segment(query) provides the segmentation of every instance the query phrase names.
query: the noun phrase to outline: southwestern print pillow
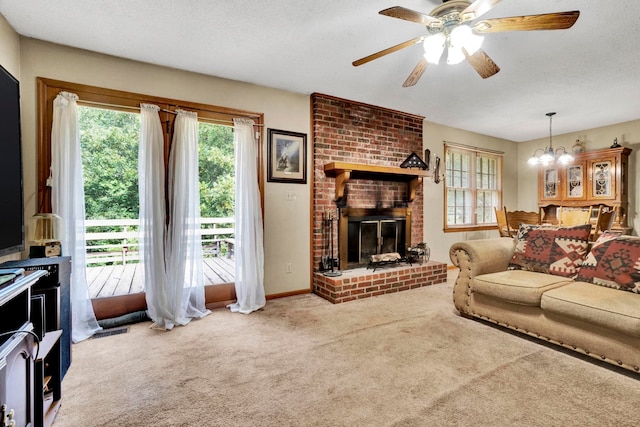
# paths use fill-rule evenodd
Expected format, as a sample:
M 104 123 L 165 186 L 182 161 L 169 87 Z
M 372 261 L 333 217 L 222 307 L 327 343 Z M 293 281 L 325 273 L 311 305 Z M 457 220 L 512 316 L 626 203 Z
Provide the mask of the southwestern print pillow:
M 577 273 L 587 253 L 591 228 L 591 224 L 587 224 L 569 227 L 561 227 L 541 225 L 520 224 L 515 251 L 509 265 L 509 269 L 518 269 L 537 272 L 548 273 L 560 276 L 573 278 Z
M 582 265 L 576 280 L 592 283 L 598 285 L 636 293 L 640 293 L 640 237 L 621 235 L 609 232 L 604 232 L 593 245 Z

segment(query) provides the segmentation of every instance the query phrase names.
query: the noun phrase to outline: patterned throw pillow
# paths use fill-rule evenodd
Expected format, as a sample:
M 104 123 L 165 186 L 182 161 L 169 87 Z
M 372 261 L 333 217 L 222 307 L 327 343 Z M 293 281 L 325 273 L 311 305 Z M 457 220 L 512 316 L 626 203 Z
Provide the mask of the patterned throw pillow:
M 520 224 L 515 251 L 508 269 L 519 269 L 552 274 L 565 277 L 575 277 L 587 253 L 591 228 L 591 224 L 568 227 L 560 227 L 541 225 Z
M 640 293 L 640 237 L 621 235 L 609 232 L 604 232 L 593 245 L 582 265 L 576 280 L 587 282 L 611 288 Z

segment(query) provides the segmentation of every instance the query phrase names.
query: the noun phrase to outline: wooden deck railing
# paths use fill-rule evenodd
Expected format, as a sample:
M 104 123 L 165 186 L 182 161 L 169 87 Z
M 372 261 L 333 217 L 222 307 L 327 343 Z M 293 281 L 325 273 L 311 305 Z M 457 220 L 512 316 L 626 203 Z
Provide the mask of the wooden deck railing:
M 85 236 L 87 252 L 87 265 L 102 264 L 125 264 L 138 261 L 138 219 L 113 219 L 109 220 L 85 220 L 86 231 Z M 228 217 L 226 218 L 201 218 L 201 233 L 203 252 L 203 256 L 211 256 L 232 255 L 234 243 L 234 218 Z

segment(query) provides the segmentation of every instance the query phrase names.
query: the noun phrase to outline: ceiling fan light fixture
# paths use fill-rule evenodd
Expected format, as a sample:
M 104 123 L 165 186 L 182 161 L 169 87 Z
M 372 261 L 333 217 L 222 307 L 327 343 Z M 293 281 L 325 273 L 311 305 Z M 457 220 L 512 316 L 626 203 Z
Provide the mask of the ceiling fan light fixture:
M 435 64 L 437 65 L 439 62 L 445 47 L 446 38 L 443 33 L 439 33 L 426 37 L 423 42 L 424 52 L 424 57 L 428 63 Z
M 471 28 L 467 25 L 459 25 L 452 30 L 450 36 L 450 47 L 454 47 L 463 48 L 467 51 L 469 55 L 473 55 L 482 45 L 484 38 L 485 37 L 474 34 Z
M 452 65 L 458 64 L 464 60 L 465 58 L 463 51 L 461 46 L 456 46 L 450 45 L 448 48 L 447 64 Z

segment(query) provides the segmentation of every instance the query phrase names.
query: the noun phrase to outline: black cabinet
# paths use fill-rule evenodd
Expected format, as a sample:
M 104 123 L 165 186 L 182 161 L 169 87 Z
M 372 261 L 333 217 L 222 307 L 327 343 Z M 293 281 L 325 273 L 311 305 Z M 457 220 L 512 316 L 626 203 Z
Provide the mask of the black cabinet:
M 31 357 L 32 340 L 17 333 L 14 338 L 3 345 L 0 351 L 0 402 L 2 406 L 0 422 L 8 418 L 15 423 L 15 427 L 31 427 L 34 419 L 33 400 L 33 365 Z M 4 426 L 9 424 L 0 424 Z
M 61 354 L 61 380 L 65 375 L 71 363 L 72 327 L 70 293 L 71 257 L 53 257 L 51 258 L 37 258 L 15 261 L 10 261 L 2 264 L 2 268 L 22 268 L 28 271 L 40 270 L 45 271 L 45 275 L 31 289 L 31 295 L 45 295 L 45 319 L 46 331 L 63 330 L 60 340 Z
M 54 257 L 12 261 L 2 264 L 2 268 L 22 268 L 28 272 L 36 271 L 43 275 L 31 286 L 31 296 L 44 296 L 44 311 L 32 310 L 30 325 L 44 324 L 44 334 L 37 350 L 33 372 L 33 382 L 34 406 L 33 415 L 35 427 L 46 427 L 52 424 L 58 411 L 61 401 L 61 382 L 71 363 L 71 314 L 70 289 L 71 257 Z M 34 304 L 30 306 L 38 308 L 39 304 Z M 44 319 L 38 318 L 43 313 Z
M 37 424 L 37 415 L 34 409 L 37 405 L 37 398 L 34 392 L 35 373 L 34 364 L 35 353 L 37 348 L 34 344 L 33 325 L 30 320 L 30 293 L 31 287 L 40 277 L 44 273 L 38 272 L 20 276 L 0 285 L 0 425 L 13 425 L 17 427 L 31 427 Z
M 61 374 L 60 351 L 61 343 L 60 339 L 62 332 L 60 329 L 55 331 L 48 331 L 39 345 L 38 354 L 35 360 L 34 371 L 34 423 L 35 427 L 47 427 L 52 425 L 60 406 L 62 394 L 61 391 Z

